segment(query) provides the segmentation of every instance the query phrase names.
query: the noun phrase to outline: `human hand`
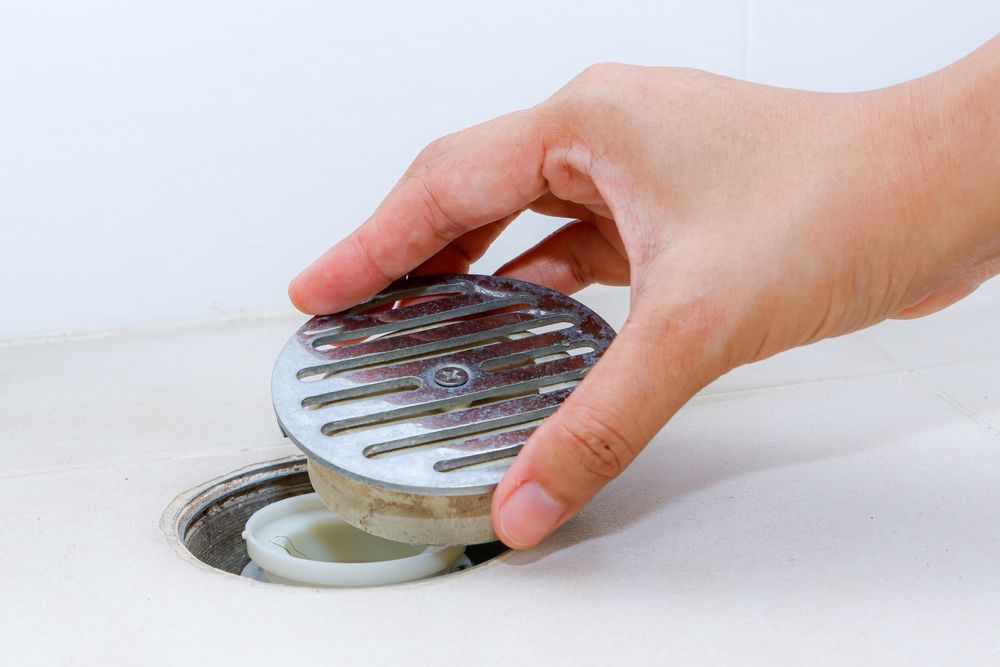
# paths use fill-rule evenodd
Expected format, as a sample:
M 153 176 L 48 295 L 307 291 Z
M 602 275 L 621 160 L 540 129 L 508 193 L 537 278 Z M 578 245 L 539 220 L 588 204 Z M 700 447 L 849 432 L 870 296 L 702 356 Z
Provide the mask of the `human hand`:
M 574 220 L 500 269 L 498 274 L 538 283 L 569 294 L 593 282 L 632 286 L 629 319 L 602 359 L 557 412 L 536 430 L 496 489 L 493 507 L 495 531 L 510 547 L 530 548 L 567 520 L 625 468 L 674 413 L 701 388 L 730 369 L 800 345 L 863 328 L 891 316 L 922 316 L 961 298 L 1000 268 L 1000 48 L 997 39 L 969 58 L 926 79 L 871 93 L 834 95 L 770 88 L 693 71 L 611 65 L 592 67 L 543 104 L 446 137 L 427 146 L 366 224 L 326 253 L 291 283 L 290 296 L 307 313 L 329 313 L 351 307 L 405 274 L 464 273 L 523 209 Z

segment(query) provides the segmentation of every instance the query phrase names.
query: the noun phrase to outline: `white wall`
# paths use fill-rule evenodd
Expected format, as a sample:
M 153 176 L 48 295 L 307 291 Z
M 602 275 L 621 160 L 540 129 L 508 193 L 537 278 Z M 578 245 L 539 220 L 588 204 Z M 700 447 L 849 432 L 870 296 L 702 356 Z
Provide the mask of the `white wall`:
M 286 308 L 285 285 L 294 273 L 367 216 L 419 148 L 438 135 L 541 100 L 589 63 L 605 60 L 690 66 L 776 84 L 835 90 L 880 86 L 938 68 L 1000 31 L 1000 1 L 957 2 L 749 0 L 659 1 L 515 0 L 487 3 L 439 0 L 313 1 L 192 0 L 152 3 L 88 0 L 3 0 L 0 4 L 0 337 L 85 331 Z M 553 225 L 535 218 L 517 224 L 478 268 L 487 272 Z

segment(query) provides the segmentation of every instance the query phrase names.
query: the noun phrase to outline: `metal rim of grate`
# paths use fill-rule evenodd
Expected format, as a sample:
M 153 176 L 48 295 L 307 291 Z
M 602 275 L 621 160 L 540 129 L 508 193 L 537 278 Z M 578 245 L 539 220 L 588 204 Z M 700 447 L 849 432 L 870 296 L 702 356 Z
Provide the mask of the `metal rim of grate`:
M 281 430 L 314 461 L 350 479 L 385 489 L 423 495 L 468 495 L 490 492 L 540 421 L 555 411 L 605 351 L 615 335 L 611 327 L 590 309 L 563 294 L 534 284 L 495 276 L 447 275 L 400 280 L 367 302 L 339 314 L 315 317 L 300 328 L 279 354 L 272 377 L 272 400 Z

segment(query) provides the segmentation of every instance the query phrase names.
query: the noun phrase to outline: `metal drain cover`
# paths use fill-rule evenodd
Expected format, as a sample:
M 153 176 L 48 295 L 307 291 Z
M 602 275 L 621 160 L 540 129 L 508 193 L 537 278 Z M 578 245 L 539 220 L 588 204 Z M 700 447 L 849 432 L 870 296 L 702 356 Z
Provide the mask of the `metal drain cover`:
M 491 276 L 449 275 L 401 280 L 367 302 L 338 314 L 313 318 L 296 333 L 280 353 L 272 377 L 272 398 L 281 429 L 308 455 L 311 480 L 327 505 L 349 522 L 384 538 L 424 544 L 468 544 L 495 540 L 490 521 L 490 499 L 494 487 L 537 424 L 557 408 L 603 353 L 615 334 L 609 325 L 586 307 L 567 296 L 530 283 Z

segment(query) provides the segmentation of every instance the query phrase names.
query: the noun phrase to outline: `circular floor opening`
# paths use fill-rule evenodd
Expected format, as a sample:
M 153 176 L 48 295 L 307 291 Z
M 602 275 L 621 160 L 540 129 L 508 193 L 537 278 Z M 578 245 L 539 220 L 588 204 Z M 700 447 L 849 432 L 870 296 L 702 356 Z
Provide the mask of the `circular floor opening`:
M 161 526 L 171 544 L 213 568 L 235 575 L 256 577 L 242 533 L 248 520 L 257 510 L 281 500 L 314 492 L 306 470 L 306 460 L 301 455 L 252 465 L 207 482 L 175 498 L 162 515 Z M 452 571 L 468 569 L 481 565 L 509 551 L 508 547 L 500 542 L 466 546 L 463 562 Z

